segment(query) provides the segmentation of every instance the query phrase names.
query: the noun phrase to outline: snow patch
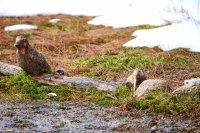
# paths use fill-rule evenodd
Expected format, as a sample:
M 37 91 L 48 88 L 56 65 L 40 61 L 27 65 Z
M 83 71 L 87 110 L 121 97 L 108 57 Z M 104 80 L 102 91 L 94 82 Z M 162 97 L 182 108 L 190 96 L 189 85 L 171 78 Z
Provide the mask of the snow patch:
M 49 20 L 50 23 L 56 23 L 62 20 L 60 19 L 56 19 L 58 18 Z
M 23 24 L 17 24 L 19 25 L 14 25 L 5 27 L 4 29 L 5 31 L 9 31 L 22 30 L 26 30 L 37 29 L 37 26 L 33 25 Z
M 124 44 L 123 46 L 128 47 L 136 47 L 141 46 L 153 47 L 157 46 L 162 49 L 168 51 L 166 50 L 171 50 L 173 49 L 182 47 L 183 48 L 187 48 L 191 50 L 192 51 L 200 52 L 200 33 L 198 29 L 200 29 L 200 26 L 194 25 L 193 22 L 189 21 L 188 22 L 178 23 L 163 27 L 154 29 L 144 30 L 139 30 L 133 33 L 133 36 L 136 36 L 136 38 Z

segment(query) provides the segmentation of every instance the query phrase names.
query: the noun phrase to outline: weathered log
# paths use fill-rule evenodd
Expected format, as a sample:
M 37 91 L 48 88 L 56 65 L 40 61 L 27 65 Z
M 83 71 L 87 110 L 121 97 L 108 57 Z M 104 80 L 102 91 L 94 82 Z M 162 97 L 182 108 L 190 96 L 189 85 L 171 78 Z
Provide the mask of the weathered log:
M 94 78 L 80 77 L 71 77 L 61 76 L 58 78 L 57 76 L 56 78 L 51 74 L 45 74 L 41 76 L 33 76 L 32 78 L 37 81 L 44 84 L 51 85 L 60 84 L 64 85 L 68 85 L 72 84 L 76 87 L 78 88 L 82 88 L 85 89 L 83 88 L 93 87 L 99 90 L 101 90 L 109 92 L 113 92 L 117 87 L 117 83 L 110 83 L 105 81 L 93 79 Z
M 117 83 L 111 83 L 103 81 L 90 78 L 82 77 L 68 77 L 64 76 L 56 77 L 52 74 L 45 74 L 37 76 L 32 76 L 32 79 L 38 81 L 40 83 L 48 85 L 53 85 L 58 84 L 67 85 L 72 84 L 76 87 L 78 88 L 82 88 L 84 89 L 89 87 L 93 87 L 99 90 L 101 90 L 109 92 L 115 91 L 115 90 L 117 87 Z M 5 75 L 14 75 L 18 73 L 23 69 L 17 66 L 6 64 L 2 62 L 0 62 L 0 73 L 4 74 Z

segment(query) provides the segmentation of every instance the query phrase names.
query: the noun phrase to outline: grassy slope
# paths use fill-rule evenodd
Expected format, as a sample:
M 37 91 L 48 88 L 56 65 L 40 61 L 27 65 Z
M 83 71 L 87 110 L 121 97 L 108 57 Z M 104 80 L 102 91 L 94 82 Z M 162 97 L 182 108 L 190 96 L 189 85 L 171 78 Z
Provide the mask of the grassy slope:
M 132 38 L 131 33 L 137 29 L 142 29 L 157 28 L 148 25 L 144 25 L 136 27 L 132 27 L 117 29 L 113 29 L 109 27 L 87 25 L 87 21 L 93 17 L 53 15 L 49 16 L 19 17 L 8 17 L 0 18 L 0 60 L 12 64 L 16 64 L 15 49 L 13 45 L 16 35 L 23 35 L 29 38 L 31 45 L 41 52 L 45 56 L 52 67 L 52 71 L 57 67 L 61 67 L 65 69 L 68 76 L 86 76 L 109 81 L 124 81 L 134 68 L 139 68 L 145 71 L 148 78 L 160 78 L 168 80 L 172 89 L 177 86 L 182 84 L 185 78 L 200 77 L 200 53 L 194 53 L 190 52 L 186 49 L 178 49 L 166 52 L 163 51 L 158 48 L 123 48 L 122 44 Z M 27 99 L 53 99 L 57 100 L 80 99 L 91 100 L 103 105 L 115 105 L 120 106 L 125 109 L 129 109 L 135 107 L 139 109 L 152 110 L 157 112 L 176 113 L 189 113 L 191 112 L 196 113 L 200 112 L 199 101 L 199 93 L 191 95 L 182 94 L 179 96 L 173 96 L 167 92 L 158 91 L 150 93 L 146 96 L 138 100 L 133 99 L 130 90 L 123 86 L 119 87 L 118 91 L 113 94 L 108 94 L 89 88 L 84 91 L 79 89 L 75 89 L 73 86 L 65 87 L 59 86 L 50 87 L 44 86 L 30 80 L 30 77 L 23 73 L 19 75 L 8 77 L 0 77 L 0 99 L 3 101 L 11 101 Z M 39 28 L 38 30 L 22 31 L 4 32 L 3 29 L 5 26 L 20 23 L 36 24 Z M 63 21 L 55 24 L 48 23 L 48 19 L 55 18 L 59 18 Z M 48 92 L 54 92 L 58 94 L 58 98 L 47 97 Z

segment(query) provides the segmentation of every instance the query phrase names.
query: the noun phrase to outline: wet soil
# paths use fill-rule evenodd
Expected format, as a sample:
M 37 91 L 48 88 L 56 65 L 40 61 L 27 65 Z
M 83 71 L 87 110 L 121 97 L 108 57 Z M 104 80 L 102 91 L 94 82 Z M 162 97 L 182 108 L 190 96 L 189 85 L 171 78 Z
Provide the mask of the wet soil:
M 71 101 L 61 102 L 39 101 L 24 101 L 21 103 L 0 103 L 0 133 L 9 132 L 16 132 L 14 133 L 22 132 L 26 133 L 35 132 L 83 132 L 170 132 L 168 133 L 175 132 L 196 132 L 196 133 L 200 132 L 200 117 L 186 118 L 162 117 L 155 114 L 149 114 L 143 113 L 137 110 L 127 111 L 122 111 L 118 108 L 114 107 L 101 107 L 89 102 L 77 102 Z

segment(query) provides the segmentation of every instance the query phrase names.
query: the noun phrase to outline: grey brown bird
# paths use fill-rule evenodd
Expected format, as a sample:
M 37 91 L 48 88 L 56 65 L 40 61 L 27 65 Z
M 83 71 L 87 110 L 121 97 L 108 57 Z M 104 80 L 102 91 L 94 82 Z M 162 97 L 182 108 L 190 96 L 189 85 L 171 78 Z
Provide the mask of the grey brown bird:
M 127 78 L 126 82 L 126 86 L 129 88 L 133 88 L 133 91 L 135 97 L 136 85 L 137 85 L 141 84 L 145 79 L 146 81 L 146 76 L 145 75 L 141 70 L 135 69 L 131 75 Z
M 50 67 L 49 65 L 42 54 L 38 52 L 30 45 L 29 44 L 28 40 L 23 36 L 17 36 L 16 39 L 16 41 L 14 45 L 17 49 L 17 57 L 19 65 L 23 70 L 30 74 L 37 75 L 41 75 L 43 73 L 48 72 L 50 71 Z

